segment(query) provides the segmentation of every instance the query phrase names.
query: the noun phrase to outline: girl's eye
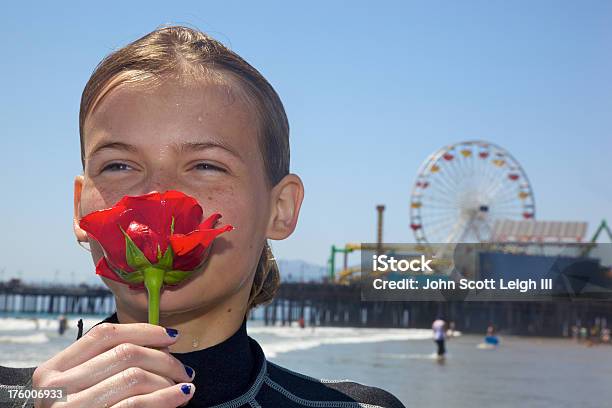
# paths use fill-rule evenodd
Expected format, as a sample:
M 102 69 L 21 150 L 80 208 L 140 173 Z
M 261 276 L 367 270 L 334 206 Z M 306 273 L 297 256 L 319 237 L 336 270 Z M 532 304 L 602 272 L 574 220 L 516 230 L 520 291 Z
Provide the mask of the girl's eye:
M 110 171 L 114 172 L 117 171 L 121 171 L 130 169 L 132 168 L 128 165 L 124 163 L 110 163 L 110 164 L 104 167 L 102 171 Z
M 217 166 L 215 166 L 209 163 L 198 163 L 194 168 L 198 170 L 208 170 L 224 172 L 225 170 Z

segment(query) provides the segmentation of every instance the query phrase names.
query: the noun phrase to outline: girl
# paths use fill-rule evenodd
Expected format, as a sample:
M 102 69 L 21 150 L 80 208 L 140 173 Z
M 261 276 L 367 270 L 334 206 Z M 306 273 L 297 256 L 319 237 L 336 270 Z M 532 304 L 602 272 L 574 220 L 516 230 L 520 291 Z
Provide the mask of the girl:
M 113 206 L 122 196 L 177 189 L 198 199 L 206 215 L 219 211 L 225 223 L 236 228 L 215 240 L 207 265 L 187 284 L 164 290 L 160 302 L 160 326 L 146 324 L 147 292 L 130 289 L 127 285 L 101 277 L 116 298 L 116 312 L 98 324 L 63 351 L 36 368 L 0 370 L 0 383 L 21 385 L 31 380 L 33 387 L 65 387 L 68 401 L 36 400 L 36 407 L 126 408 L 131 407 L 290 407 L 313 406 L 338 407 L 404 407 L 393 395 L 381 389 L 352 382 L 317 380 L 268 362 L 258 343 L 246 334 L 246 317 L 251 309 L 272 299 L 279 284 L 279 272 L 266 239 L 286 239 L 295 229 L 305 189 L 298 175 L 289 173 L 289 127 L 284 108 L 276 92 L 257 70 L 216 40 L 196 30 L 180 26 L 162 27 L 107 56 L 96 68 L 82 94 L 79 123 L 83 172 L 74 181 L 74 231 L 78 242 L 89 242 L 94 264 L 103 256 L 101 246 L 79 227 L 79 219 L 90 212 Z

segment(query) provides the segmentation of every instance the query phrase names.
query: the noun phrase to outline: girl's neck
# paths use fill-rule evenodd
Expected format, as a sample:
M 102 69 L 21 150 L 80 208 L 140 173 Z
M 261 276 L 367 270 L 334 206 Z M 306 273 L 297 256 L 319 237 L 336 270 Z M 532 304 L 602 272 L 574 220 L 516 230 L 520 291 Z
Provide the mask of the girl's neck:
M 179 336 L 176 342 L 168 350 L 174 353 L 186 353 L 204 349 L 220 343 L 228 338 L 239 329 L 245 318 L 246 310 L 243 306 L 245 302 L 240 302 L 236 308 L 236 302 L 231 298 L 226 301 L 213 307 L 192 310 L 185 312 L 169 314 L 160 313 L 160 325 L 164 327 L 170 327 L 178 330 Z M 134 323 L 146 321 L 147 312 L 142 317 L 139 311 L 135 312 L 124 306 L 116 299 L 117 311 L 117 318 L 120 323 Z

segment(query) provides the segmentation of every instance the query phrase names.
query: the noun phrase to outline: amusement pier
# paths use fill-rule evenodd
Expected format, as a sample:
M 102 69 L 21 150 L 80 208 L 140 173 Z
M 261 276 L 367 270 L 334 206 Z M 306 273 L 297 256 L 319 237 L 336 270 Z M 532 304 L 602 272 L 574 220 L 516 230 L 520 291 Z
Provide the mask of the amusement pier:
M 599 318 L 612 315 L 612 302 L 607 301 L 551 302 L 468 302 L 458 301 L 436 302 L 361 302 L 360 287 L 358 283 L 344 284 L 326 282 L 312 283 L 282 283 L 273 302 L 255 309 L 250 317 L 264 320 L 268 325 L 289 325 L 302 319 L 307 326 L 429 328 L 433 319 L 441 312 L 450 321 L 454 321 L 457 329 L 467 333 L 482 333 L 492 321 L 504 332 L 510 334 L 557 336 L 566 335 L 571 326 L 579 322 L 586 324 Z M 0 283 L 0 312 L 7 314 L 37 314 L 110 315 L 115 311 L 114 298 L 111 292 L 104 287 L 76 286 L 41 286 L 24 284 L 17 280 Z

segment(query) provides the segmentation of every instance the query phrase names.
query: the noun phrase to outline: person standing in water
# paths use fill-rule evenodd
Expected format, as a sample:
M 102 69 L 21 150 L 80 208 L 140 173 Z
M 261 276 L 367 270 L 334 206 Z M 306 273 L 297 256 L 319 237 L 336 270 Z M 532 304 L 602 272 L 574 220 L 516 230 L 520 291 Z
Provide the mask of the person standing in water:
M 495 329 L 493 324 L 489 324 L 486 335 L 484 340 L 486 345 L 497 346 L 499 343 L 499 339 L 495 333 Z
M 446 328 L 446 322 L 441 318 L 437 318 L 432 325 L 433 334 L 433 338 L 437 346 L 437 354 L 438 358 L 443 358 L 446 352 L 445 348 Z
M 58 332 L 61 337 L 67 329 L 67 319 L 62 313 L 58 318 Z

